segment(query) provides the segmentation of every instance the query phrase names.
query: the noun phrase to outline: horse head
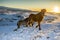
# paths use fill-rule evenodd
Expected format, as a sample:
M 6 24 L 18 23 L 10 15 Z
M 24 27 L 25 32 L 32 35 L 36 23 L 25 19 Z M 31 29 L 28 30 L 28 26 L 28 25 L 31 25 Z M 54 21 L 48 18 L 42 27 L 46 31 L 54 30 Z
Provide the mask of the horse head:
M 41 9 L 41 13 L 45 13 L 46 11 L 46 9 Z

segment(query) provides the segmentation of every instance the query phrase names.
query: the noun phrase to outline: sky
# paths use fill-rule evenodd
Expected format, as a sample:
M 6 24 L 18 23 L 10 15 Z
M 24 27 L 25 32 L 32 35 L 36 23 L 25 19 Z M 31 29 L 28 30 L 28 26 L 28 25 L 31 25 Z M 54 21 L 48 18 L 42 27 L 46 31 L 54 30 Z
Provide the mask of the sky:
M 50 11 L 56 6 L 58 6 L 60 9 L 60 0 L 0 0 L 0 6 L 3 6 L 15 8 L 19 8 L 26 9 L 37 10 L 45 8 L 49 11 Z

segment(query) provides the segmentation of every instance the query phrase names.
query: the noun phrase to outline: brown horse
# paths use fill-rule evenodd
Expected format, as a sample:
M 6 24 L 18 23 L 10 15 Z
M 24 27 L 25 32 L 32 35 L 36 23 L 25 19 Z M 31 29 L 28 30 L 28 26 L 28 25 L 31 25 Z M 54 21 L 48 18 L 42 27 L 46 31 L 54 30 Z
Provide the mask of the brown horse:
M 41 30 L 40 24 L 43 18 L 46 11 L 46 9 L 42 9 L 41 12 L 40 12 L 37 14 L 31 14 L 29 15 L 30 21 L 32 21 L 33 24 L 33 21 L 38 23 L 39 24 L 35 27 L 39 27 L 39 30 Z

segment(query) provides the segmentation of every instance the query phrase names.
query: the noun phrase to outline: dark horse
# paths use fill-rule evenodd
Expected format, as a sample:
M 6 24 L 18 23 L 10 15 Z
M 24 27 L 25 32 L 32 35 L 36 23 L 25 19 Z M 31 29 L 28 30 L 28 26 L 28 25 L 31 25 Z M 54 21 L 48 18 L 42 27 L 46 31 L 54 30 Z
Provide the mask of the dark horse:
M 41 30 L 40 24 L 43 18 L 46 11 L 46 9 L 42 9 L 41 12 L 40 12 L 37 14 L 31 14 L 29 15 L 30 21 L 32 21 L 33 23 L 33 21 L 38 23 L 39 24 L 35 27 L 39 27 L 39 30 Z
M 17 28 L 13 30 L 16 31 L 18 30 L 16 29 L 19 29 L 21 25 L 25 25 L 27 28 L 28 24 L 29 26 L 33 26 L 32 22 L 30 22 L 30 18 L 28 16 L 28 18 L 21 20 L 20 19 L 17 23 Z

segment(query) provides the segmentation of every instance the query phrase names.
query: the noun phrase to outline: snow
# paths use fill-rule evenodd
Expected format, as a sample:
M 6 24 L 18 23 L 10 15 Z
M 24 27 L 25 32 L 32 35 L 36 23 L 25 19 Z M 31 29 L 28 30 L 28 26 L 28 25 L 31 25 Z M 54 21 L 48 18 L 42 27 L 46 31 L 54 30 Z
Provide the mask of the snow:
M 37 30 L 39 29 L 34 27 L 37 25 L 37 23 L 34 23 L 33 27 L 24 27 L 22 24 L 21 29 L 20 27 L 17 31 L 13 31 L 16 27 L 17 29 L 17 25 L 16 25 L 18 20 L 24 19 L 25 18 L 29 16 L 30 14 L 27 13 L 29 12 L 22 14 L 0 14 L 0 40 L 60 40 L 60 17 L 59 19 L 60 16 L 57 15 L 47 14 L 47 16 L 45 16 L 41 24 L 41 26 L 42 30 Z

